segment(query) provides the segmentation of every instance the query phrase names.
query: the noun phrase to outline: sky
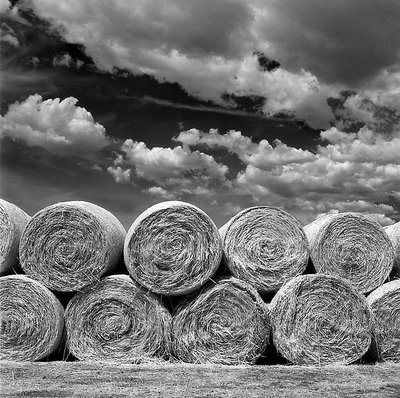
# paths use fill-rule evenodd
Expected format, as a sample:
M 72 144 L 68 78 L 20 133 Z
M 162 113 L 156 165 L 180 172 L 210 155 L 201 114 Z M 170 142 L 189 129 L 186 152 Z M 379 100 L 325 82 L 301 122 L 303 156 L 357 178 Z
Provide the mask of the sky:
M 114 213 L 127 228 L 149 206 L 164 200 L 183 200 L 199 206 L 220 226 L 241 210 L 251 206 L 265 205 L 283 208 L 305 225 L 322 213 L 352 211 L 368 214 L 384 226 L 400 221 L 400 23 L 400 2 L 396 0 L 217 0 L 0 0 L 0 163 L 0 197 L 18 205 L 31 215 L 53 203 L 70 200 L 86 200 L 104 207 Z

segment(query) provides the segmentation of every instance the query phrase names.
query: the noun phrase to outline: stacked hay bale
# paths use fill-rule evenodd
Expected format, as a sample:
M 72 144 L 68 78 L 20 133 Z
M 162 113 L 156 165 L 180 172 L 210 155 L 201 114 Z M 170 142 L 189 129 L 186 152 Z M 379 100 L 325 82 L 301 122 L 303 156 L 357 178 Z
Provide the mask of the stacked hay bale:
M 393 278 L 400 278 L 400 222 L 395 223 L 395 224 L 388 226 L 384 228 L 392 243 L 394 248 L 394 265 L 392 274 Z
M 367 297 L 367 301 L 371 309 L 374 316 L 375 326 L 375 343 L 373 348 L 378 355 L 378 359 L 400 361 L 400 279 L 398 279 L 384 284 L 375 290 Z
M 40 283 L 23 275 L 0 276 L 0 360 L 34 361 L 46 358 L 58 348 L 62 339 L 64 324 L 64 311 L 62 305 L 52 292 Z
M 386 281 L 393 267 L 394 255 L 393 246 L 388 236 L 378 223 L 363 215 L 349 212 L 323 215 L 304 228 L 310 244 L 310 254 L 313 265 L 318 273 L 337 276 L 347 279 L 360 293 L 368 293 L 380 286 Z
M 111 213 L 103 208 L 88 202 L 78 201 L 69 201 L 55 204 L 45 208 L 34 215 L 23 232 L 20 243 L 20 260 L 23 271 L 32 278 L 42 283 L 52 290 L 64 292 L 72 292 L 98 281 L 104 274 L 112 272 L 121 258 L 123 244 L 126 233 L 124 228 L 117 218 Z
M 270 328 L 268 310 L 266 305 L 261 299 L 256 290 L 246 283 L 234 278 L 221 279 L 218 283 L 209 286 L 197 296 L 183 301 L 177 309 L 173 317 L 172 336 L 172 352 L 176 359 L 192 363 L 210 363 L 227 364 L 254 363 L 263 353 L 269 341 Z
M 306 236 L 299 222 L 292 216 L 281 209 L 265 206 L 256 206 L 242 211 L 227 222 L 220 230 L 224 254 L 224 263 L 235 277 L 249 283 L 261 293 L 275 292 L 287 281 L 305 272 L 309 257 L 309 250 Z
M 171 316 L 158 297 L 142 288 L 127 275 L 113 275 L 104 278 L 99 282 L 85 288 L 74 296 L 67 306 L 65 315 L 69 349 L 74 356 L 81 360 L 93 360 L 133 362 L 141 362 L 144 358 L 155 357 L 165 357 L 169 354 L 171 321 Z
M 278 352 L 285 358 L 294 364 L 303 365 L 314 365 L 347 364 L 359 360 L 368 350 L 372 341 L 373 327 L 373 316 L 364 296 L 359 293 L 349 282 L 339 277 L 320 274 L 298 276 L 290 281 L 281 288 L 271 302 L 270 310 L 273 340 Z
M 18 254 L 20 239 L 22 232 L 30 218 L 24 211 L 15 205 L 0 198 L 0 276 L 11 273 L 18 263 Z

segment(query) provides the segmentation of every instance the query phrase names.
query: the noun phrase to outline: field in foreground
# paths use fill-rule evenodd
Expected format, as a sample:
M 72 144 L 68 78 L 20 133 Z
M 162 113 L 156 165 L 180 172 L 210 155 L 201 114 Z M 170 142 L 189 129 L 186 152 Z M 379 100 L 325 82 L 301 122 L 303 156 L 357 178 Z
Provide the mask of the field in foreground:
M 276 397 L 321 397 L 325 398 L 338 397 L 387 397 L 400 398 L 400 364 L 391 363 L 372 365 L 358 365 L 322 368 L 289 366 L 237 366 L 233 367 L 178 364 L 161 365 L 157 364 L 141 365 L 102 364 L 74 362 L 28 363 L 0 362 L 1 397 L 79 397 L 83 398 L 96 397 L 102 398 L 121 397 Z

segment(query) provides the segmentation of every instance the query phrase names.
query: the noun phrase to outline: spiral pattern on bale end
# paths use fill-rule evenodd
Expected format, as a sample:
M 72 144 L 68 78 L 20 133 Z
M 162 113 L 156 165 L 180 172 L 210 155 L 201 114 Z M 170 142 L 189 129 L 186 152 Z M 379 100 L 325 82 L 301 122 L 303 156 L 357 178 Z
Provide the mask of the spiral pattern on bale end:
M 138 362 L 149 357 L 162 357 L 168 355 L 170 344 L 171 316 L 158 297 L 142 288 L 127 275 L 113 275 L 104 278 L 100 282 L 87 287 L 81 292 L 76 293 L 69 303 L 65 313 L 68 348 L 75 357 L 81 360 Z
M 50 289 L 58 291 L 76 291 L 94 282 L 99 281 L 101 276 L 110 271 L 115 267 L 122 256 L 123 244 L 126 233 L 124 228 L 115 216 L 105 209 L 91 203 L 79 201 L 70 201 L 49 206 L 35 214 L 27 225 L 22 235 L 20 245 L 20 259 L 21 265 L 26 274 L 42 283 Z
M 249 283 L 260 292 L 272 292 L 278 290 L 282 284 L 305 271 L 309 257 L 309 251 L 307 238 L 299 222 L 291 215 L 280 209 L 266 206 L 250 207 L 239 213 L 220 229 L 223 244 L 224 262 L 235 277 Z
M 375 322 L 375 333 L 376 345 L 380 359 L 387 360 L 400 361 L 400 279 L 386 283 L 375 290 L 367 297 L 367 301 L 373 313 Z
M 384 283 L 388 277 L 393 267 L 394 253 L 392 244 L 384 230 L 378 223 L 363 215 L 355 213 L 338 213 L 321 216 L 304 228 L 310 244 L 312 262 L 317 272 L 341 277 L 347 279 L 360 293 L 368 293 Z
M 24 212 L 24 211 L 15 205 L 0 198 L 0 276 L 5 275 L 11 272 L 13 268 L 18 262 L 18 254 L 20 239 L 22 232 L 31 217 Z
M 205 283 L 216 271 L 220 263 L 222 255 L 222 247 L 218 229 L 208 215 L 197 207 L 188 203 L 177 201 L 166 201 L 150 207 L 137 218 L 129 229 L 125 242 L 124 251 L 125 264 L 131 276 L 142 285 L 154 292 L 165 295 L 181 295 L 194 291 Z
M 386 227 L 384 229 L 392 243 L 394 250 L 394 258 L 393 277 L 395 277 L 400 278 L 400 222 L 398 222 L 394 224 Z
M 269 341 L 270 327 L 268 310 L 255 289 L 246 283 L 233 278 L 220 280 L 217 284 L 208 287 L 193 300 L 189 299 L 181 303 L 173 317 L 172 326 L 172 352 L 177 359 L 191 363 L 203 363 L 230 364 L 254 363 L 263 353 Z
M 360 359 L 368 350 L 372 339 L 373 317 L 365 298 L 351 286 L 349 282 L 341 278 L 320 274 L 298 276 L 290 281 L 281 288 L 271 302 L 270 311 L 273 341 L 279 353 L 288 360 L 297 365 L 313 365 L 348 364 Z
M 25 361 L 34 361 L 42 359 L 54 352 L 59 346 L 62 340 L 64 324 L 64 311 L 61 304 L 51 291 L 41 284 L 23 275 L 12 275 L 0 277 L 0 360 Z

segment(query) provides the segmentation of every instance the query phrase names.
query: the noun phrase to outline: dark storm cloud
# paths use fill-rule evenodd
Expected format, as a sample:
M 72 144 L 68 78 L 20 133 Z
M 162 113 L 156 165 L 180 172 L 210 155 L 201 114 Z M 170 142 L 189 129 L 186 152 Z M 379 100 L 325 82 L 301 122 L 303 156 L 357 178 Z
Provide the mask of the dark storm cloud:
M 379 74 L 384 69 L 400 63 L 400 2 L 396 0 L 357 0 L 353 1 L 343 0 L 328 1 L 312 0 L 295 1 L 291 0 L 271 0 L 266 3 L 266 16 L 258 21 L 264 38 L 272 43 L 278 56 L 285 68 L 294 69 L 305 68 L 318 76 L 322 80 L 347 84 L 354 87 Z

